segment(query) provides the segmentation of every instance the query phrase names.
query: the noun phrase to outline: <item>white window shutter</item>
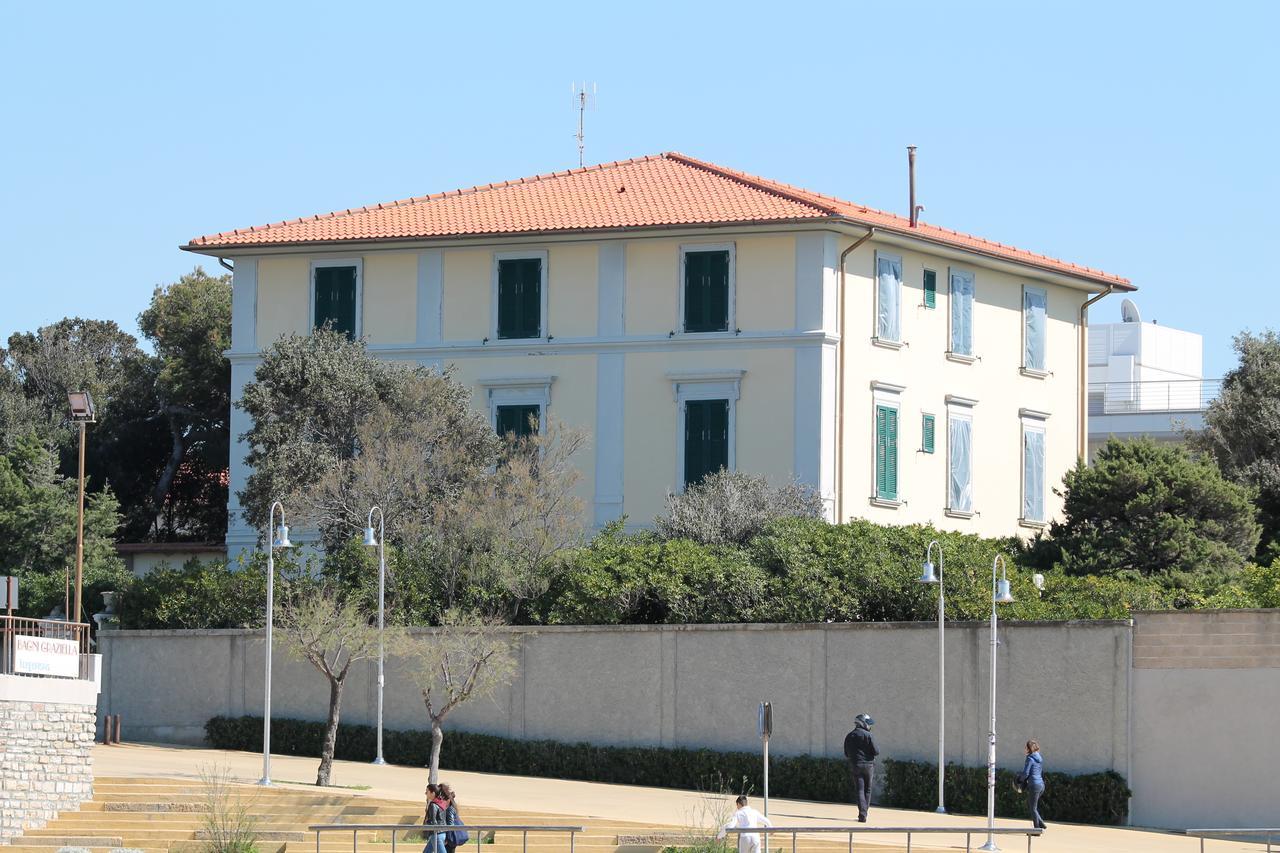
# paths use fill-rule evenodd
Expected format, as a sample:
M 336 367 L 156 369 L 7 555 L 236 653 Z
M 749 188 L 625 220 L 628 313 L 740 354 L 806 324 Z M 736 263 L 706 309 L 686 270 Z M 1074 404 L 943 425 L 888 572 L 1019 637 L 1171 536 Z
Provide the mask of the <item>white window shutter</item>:
M 973 504 L 972 471 L 972 421 L 966 418 L 951 417 L 948 426 L 949 476 L 948 507 L 953 510 L 963 512 L 972 512 Z
M 899 341 L 901 337 L 900 316 L 900 302 L 902 271 L 902 262 L 897 257 L 879 255 L 877 261 L 877 337 L 891 341 Z

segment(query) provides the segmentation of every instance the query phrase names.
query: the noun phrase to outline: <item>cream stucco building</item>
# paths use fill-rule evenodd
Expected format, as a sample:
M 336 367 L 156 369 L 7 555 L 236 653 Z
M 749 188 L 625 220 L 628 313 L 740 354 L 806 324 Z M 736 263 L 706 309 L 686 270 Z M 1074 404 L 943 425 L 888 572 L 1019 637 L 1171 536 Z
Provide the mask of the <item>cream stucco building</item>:
M 923 523 L 989 535 L 1030 532 L 1059 513 L 1052 488 L 1083 451 L 1085 428 L 1082 334 L 1087 302 L 1104 293 L 1134 289 L 1125 279 L 673 154 L 665 154 L 197 238 L 186 249 L 228 260 L 234 266 L 232 367 L 234 399 L 251 378 L 262 351 L 284 332 L 306 333 L 326 320 L 363 338 L 383 358 L 452 366 L 499 430 L 517 429 L 553 417 L 590 433 L 580 487 L 593 525 L 626 515 L 632 524 L 649 524 L 671 492 L 719 466 L 807 483 L 824 496 L 831 519 L 863 517 L 882 523 Z M 232 446 L 229 550 L 253 545 L 256 533 L 246 527 L 233 497 L 247 476 L 242 445 Z M 246 432 L 245 414 L 232 411 L 233 436 Z

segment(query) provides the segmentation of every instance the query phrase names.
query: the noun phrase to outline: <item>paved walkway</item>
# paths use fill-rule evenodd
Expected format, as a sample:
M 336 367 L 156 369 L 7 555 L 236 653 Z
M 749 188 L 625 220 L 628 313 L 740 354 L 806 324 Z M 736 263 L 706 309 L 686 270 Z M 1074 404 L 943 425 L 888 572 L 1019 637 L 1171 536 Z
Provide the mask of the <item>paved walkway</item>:
M 525 812 L 650 823 L 658 827 L 699 825 L 707 809 L 704 795 L 694 792 L 525 777 L 504 776 L 443 770 L 440 776 L 457 790 L 460 804 Z M 254 782 L 261 777 L 262 757 L 251 753 L 191 748 L 127 744 L 94 747 L 95 774 L 103 776 L 199 778 L 201 767 L 222 766 L 241 781 Z M 1033 843 L 1034 853 L 1198 853 L 1198 840 L 1159 831 L 1077 825 L 1052 824 L 1044 836 Z M 345 786 L 369 786 L 364 795 L 421 802 L 426 780 L 426 769 L 391 765 L 380 767 L 362 763 L 337 761 L 334 766 L 333 784 Z M 796 825 L 847 824 L 855 821 L 857 811 L 846 805 L 774 799 L 769 812 L 775 823 Z M 985 818 L 947 815 L 873 807 L 869 826 L 985 826 Z M 304 783 L 315 778 L 317 759 L 272 756 L 273 781 Z M 1206 853 L 1265 850 L 1264 845 L 1210 841 Z M 1000 843 L 1006 851 L 1023 851 L 1025 843 L 1015 835 Z M 946 846 L 945 842 L 924 838 L 920 847 Z M 1000 826 L 1027 826 L 1025 821 L 1000 820 Z M 873 840 L 892 840 L 887 835 Z

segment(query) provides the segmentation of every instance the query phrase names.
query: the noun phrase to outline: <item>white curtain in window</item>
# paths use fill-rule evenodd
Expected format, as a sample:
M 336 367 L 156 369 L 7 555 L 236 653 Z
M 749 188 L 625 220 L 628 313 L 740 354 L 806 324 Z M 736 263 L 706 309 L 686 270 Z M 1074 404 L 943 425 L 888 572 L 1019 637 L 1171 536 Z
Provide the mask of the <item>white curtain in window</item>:
M 1029 288 L 1024 290 L 1024 366 L 1029 369 L 1038 370 L 1045 370 L 1045 348 L 1047 297 L 1044 291 Z
M 969 418 L 950 417 L 949 422 L 948 438 L 949 460 L 949 476 L 948 507 L 953 510 L 964 512 L 972 512 L 973 502 L 972 479 L 972 422 Z
M 900 259 L 886 256 L 877 256 L 877 279 L 878 283 L 877 302 L 877 338 L 893 341 L 900 341 L 900 302 L 902 271 L 902 263 Z
M 950 277 L 951 334 L 950 352 L 966 355 L 973 355 L 972 324 L 974 288 L 974 279 L 971 273 L 952 270 Z
M 1024 447 L 1023 460 L 1023 507 L 1022 514 L 1024 519 L 1035 521 L 1045 521 L 1044 499 L 1045 481 L 1045 434 L 1042 430 L 1024 429 L 1023 434 Z

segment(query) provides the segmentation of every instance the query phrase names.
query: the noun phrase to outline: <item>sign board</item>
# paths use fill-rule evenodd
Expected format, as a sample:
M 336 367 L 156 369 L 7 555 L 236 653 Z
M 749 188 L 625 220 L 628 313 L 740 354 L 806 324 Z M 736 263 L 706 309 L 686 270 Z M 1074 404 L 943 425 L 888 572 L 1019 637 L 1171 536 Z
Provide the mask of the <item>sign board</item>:
M 14 673 L 57 676 L 75 678 L 79 678 L 79 645 L 74 640 L 23 635 L 13 635 Z
M 0 578 L 0 609 L 11 610 L 18 608 L 18 577 L 5 576 Z

